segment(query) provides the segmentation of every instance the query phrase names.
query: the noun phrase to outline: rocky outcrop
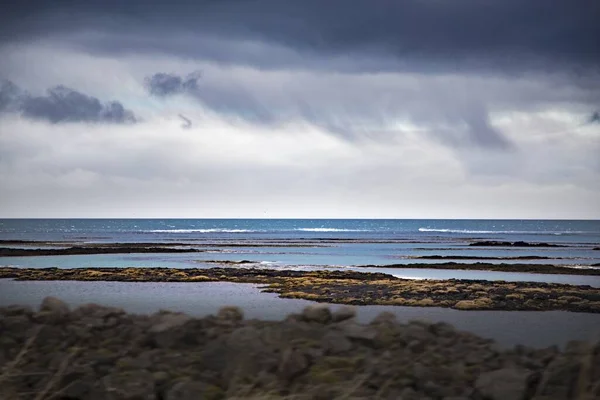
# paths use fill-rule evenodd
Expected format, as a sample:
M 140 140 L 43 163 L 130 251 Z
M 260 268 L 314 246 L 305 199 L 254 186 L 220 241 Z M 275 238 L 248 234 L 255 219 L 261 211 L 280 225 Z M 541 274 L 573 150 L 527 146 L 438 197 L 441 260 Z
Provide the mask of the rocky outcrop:
M 252 398 L 257 399 L 478 399 L 557 399 L 599 398 L 600 392 L 600 341 L 586 343 L 571 342 L 563 353 L 556 348 L 536 350 L 520 346 L 504 351 L 493 342 L 465 332 L 457 331 L 449 324 L 420 322 L 398 323 L 392 314 L 383 313 L 367 325 L 356 323 L 351 307 L 332 312 L 326 307 L 310 307 L 281 321 L 244 320 L 242 311 L 232 307 L 223 308 L 217 315 L 197 319 L 181 314 L 164 311 L 151 315 L 130 315 L 119 309 L 92 305 L 81 306 L 72 310 L 57 298 L 45 299 L 39 311 L 15 306 L 0 308 L 0 399 L 87 399 L 210 400 Z
M 600 313 L 600 288 L 583 285 L 572 285 L 538 282 L 517 282 L 449 279 L 445 280 L 423 280 L 403 279 L 381 273 L 366 273 L 347 270 L 340 271 L 332 270 L 303 271 L 291 270 L 273 270 L 258 268 L 143 268 L 30 268 L 0 267 L 0 278 L 10 278 L 27 281 L 40 280 L 113 281 L 136 282 L 226 282 L 264 284 L 263 291 L 278 293 L 281 297 L 306 299 L 324 303 L 332 303 L 354 305 L 367 305 L 372 304 L 423 307 L 448 307 L 461 310 L 559 310 L 594 313 Z
M 566 246 L 556 244 L 548 243 L 533 243 L 521 241 L 512 242 L 504 241 L 477 241 L 469 244 L 469 246 L 495 247 L 564 247 Z

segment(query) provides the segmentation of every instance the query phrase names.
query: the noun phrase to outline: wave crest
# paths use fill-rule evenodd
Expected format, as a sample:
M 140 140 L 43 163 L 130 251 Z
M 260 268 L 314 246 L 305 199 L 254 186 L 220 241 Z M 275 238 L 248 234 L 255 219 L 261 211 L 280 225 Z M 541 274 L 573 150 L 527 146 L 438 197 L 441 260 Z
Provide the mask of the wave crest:
M 474 230 L 458 229 L 448 229 L 426 228 L 422 227 L 417 230 L 420 232 L 428 232 L 451 233 L 481 234 L 518 234 L 557 235 L 580 234 L 584 234 L 589 232 L 579 231 L 517 231 L 515 230 L 509 231 Z
M 236 229 L 218 229 L 214 228 L 212 229 L 164 229 L 148 230 L 143 232 L 154 233 L 243 233 L 262 232 L 258 230 Z
M 370 230 L 358 229 L 352 229 L 332 228 L 298 228 L 294 229 L 297 231 L 314 232 L 367 232 Z

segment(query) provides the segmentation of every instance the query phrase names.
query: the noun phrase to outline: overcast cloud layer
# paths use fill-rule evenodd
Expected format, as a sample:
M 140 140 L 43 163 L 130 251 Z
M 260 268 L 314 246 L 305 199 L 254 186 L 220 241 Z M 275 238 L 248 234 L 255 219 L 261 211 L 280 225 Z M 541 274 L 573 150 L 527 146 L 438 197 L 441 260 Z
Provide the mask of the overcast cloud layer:
M 299 2 L 290 0 L 160 1 L 47 1 L 18 2 L 0 16 L 0 216 L 243 217 L 554 218 L 600 218 L 600 47 L 600 3 L 591 1 L 440 0 Z

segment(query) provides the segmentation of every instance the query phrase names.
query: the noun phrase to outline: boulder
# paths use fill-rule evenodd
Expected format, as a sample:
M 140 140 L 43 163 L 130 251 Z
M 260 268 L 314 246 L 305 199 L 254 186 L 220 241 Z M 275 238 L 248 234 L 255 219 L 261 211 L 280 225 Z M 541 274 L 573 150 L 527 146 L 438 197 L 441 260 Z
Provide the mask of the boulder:
M 334 322 L 339 322 L 355 318 L 356 316 L 356 310 L 354 307 L 346 306 L 342 306 L 337 308 L 333 311 L 331 315 L 333 323 Z
M 44 298 L 41 304 L 40 309 L 41 312 L 46 312 L 56 314 L 65 314 L 69 313 L 69 306 L 63 301 L 55 297 L 48 297 Z
M 319 305 L 315 306 L 309 306 L 304 309 L 302 313 L 302 317 L 305 321 L 310 322 L 317 322 L 323 324 L 327 324 L 332 320 L 332 316 L 331 312 L 328 307 Z
M 219 400 L 225 398 L 225 392 L 220 387 L 210 384 L 198 381 L 188 381 L 178 382 L 166 392 L 165 400 Z
M 502 369 L 484 373 L 479 376 L 475 383 L 476 390 L 485 398 L 492 400 L 504 400 L 508 399 L 515 400 L 519 400 L 524 399 L 527 389 L 527 385 L 530 372 L 520 368 L 512 368 L 508 367 Z

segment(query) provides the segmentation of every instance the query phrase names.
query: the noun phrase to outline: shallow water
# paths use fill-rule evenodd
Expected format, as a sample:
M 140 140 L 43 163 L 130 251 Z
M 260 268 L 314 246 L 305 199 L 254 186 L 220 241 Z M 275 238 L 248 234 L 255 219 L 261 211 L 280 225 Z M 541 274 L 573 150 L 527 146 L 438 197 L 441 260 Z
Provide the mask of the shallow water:
M 261 293 L 258 285 L 226 283 L 156 283 L 56 281 L 22 282 L 0 278 L 0 305 L 20 304 L 38 307 L 44 297 L 53 296 L 61 298 L 72 306 L 93 302 L 109 306 L 121 307 L 131 313 L 150 313 L 163 309 L 185 312 L 196 317 L 214 314 L 224 305 L 234 305 L 243 309 L 247 318 L 257 318 L 269 320 L 278 320 L 293 312 L 297 312 L 312 302 L 298 299 L 283 299 L 272 293 Z M 397 315 L 400 321 L 420 319 L 436 322 L 441 321 L 453 324 L 457 329 L 469 331 L 484 337 L 494 339 L 501 345 L 510 346 L 518 344 L 541 348 L 552 345 L 564 346 L 569 340 L 586 340 L 600 333 L 600 314 L 575 313 L 560 311 L 463 311 L 433 307 L 361 306 L 357 308 L 359 321 L 367 322 L 383 311 L 390 311 Z
M 9 266 L 39 268 L 55 267 L 66 268 L 113 267 L 117 268 L 134 267 L 202 268 L 208 268 L 218 266 L 214 264 L 205 263 L 195 258 L 198 254 L 176 253 L 174 254 L 117 254 L 17 257 L 0 257 L 0 266 Z M 380 272 L 403 278 L 418 279 L 468 279 L 518 281 L 545 282 L 578 285 L 589 285 L 595 287 L 600 287 L 600 276 L 586 276 L 506 272 L 484 271 L 400 268 L 356 267 L 328 266 L 327 269 L 348 269 L 363 272 Z M 272 269 L 319 270 L 326 266 L 320 265 L 291 265 L 274 261 L 272 262 L 263 262 L 260 267 Z M 208 257 L 205 259 L 215 259 L 218 257 Z M 246 257 L 251 260 L 256 257 Z M 235 258 L 238 262 L 240 257 Z

